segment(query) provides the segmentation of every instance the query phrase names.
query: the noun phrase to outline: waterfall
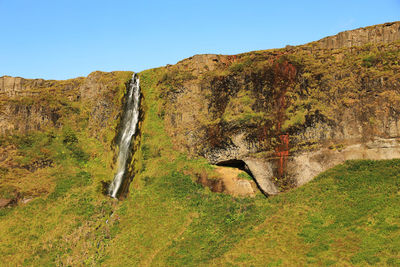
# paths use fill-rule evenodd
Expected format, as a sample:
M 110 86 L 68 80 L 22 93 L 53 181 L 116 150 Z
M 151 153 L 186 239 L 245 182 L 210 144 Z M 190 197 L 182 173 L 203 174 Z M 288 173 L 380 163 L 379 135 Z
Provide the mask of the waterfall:
M 134 135 L 136 131 L 139 118 L 140 87 L 139 79 L 134 72 L 130 82 L 129 87 L 127 93 L 126 100 L 125 109 L 121 123 L 122 123 L 122 128 L 120 141 L 118 145 L 119 147 L 119 152 L 117 162 L 117 171 L 113 181 L 110 185 L 109 190 L 109 195 L 114 198 L 116 198 L 122 184 L 127 166 L 127 161 L 129 157 L 131 146 L 131 140 Z

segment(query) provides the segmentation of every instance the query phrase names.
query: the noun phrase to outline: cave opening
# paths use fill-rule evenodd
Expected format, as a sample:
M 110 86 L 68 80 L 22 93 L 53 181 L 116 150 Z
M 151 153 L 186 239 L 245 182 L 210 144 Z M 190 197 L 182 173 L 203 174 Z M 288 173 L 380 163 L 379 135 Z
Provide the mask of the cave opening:
M 246 172 L 247 173 L 254 179 L 254 177 L 247 165 L 243 160 L 233 159 L 228 160 L 219 162 L 216 164 L 217 166 L 230 167 L 236 168 Z
M 255 183 L 258 189 L 266 196 L 268 196 L 262 189 L 252 173 L 250 169 L 244 161 L 239 159 L 229 159 L 231 160 L 221 161 L 215 164 L 218 166 L 236 168 L 246 172 L 253 180 Z

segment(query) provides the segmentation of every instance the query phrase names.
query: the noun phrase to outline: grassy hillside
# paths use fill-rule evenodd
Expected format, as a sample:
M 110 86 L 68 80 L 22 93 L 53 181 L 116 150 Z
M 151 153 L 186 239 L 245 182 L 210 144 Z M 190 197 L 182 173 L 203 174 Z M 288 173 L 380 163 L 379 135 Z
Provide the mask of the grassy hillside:
M 162 110 L 161 89 L 157 83 L 163 74 L 162 68 L 141 72 L 144 119 L 141 125 L 141 141 L 136 143 L 138 149 L 133 161 L 135 178 L 130 187 L 130 193 L 125 200 L 117 202 L 101 194 L 102 181 L 111 179 L 112 173 L 107 163 L 111 154 L 99 140 L 92 138 L 85 133 L 65 127 L 58 130 L 2 138 L 2 146 L 13 150 L 20 165 L 45 159 L 52 163 L 38 169 L 27 176 L 22 172 L 25 168 L 1 168 L 2 187 L 7 182 L 8 189 L 2 189 L 1 194 L 13 193 L 12 187 L 18 188 L 18 192 L 27 196 L 37 193 L 32 201 L 0 210 L 0 264 L 6 266 L 22 265 L 33 266 L 72 265 L 137 266 L 231 266 L 378 265 L 400 265 L 400 160 L 382 161 L 351 161 L 325 172 L 307 185 L 276 197 L 266 198 L 260 194 L 253 198 L 236 198 L 223 194 L 213 193 L 194 182 L 201 175 L 213 178 L 215 174 L 212 167 L 202 158 L 190 158 L 172 148 L 171 140 L 165 132 Z M 23 186 L 17 187 L 24 180 Z

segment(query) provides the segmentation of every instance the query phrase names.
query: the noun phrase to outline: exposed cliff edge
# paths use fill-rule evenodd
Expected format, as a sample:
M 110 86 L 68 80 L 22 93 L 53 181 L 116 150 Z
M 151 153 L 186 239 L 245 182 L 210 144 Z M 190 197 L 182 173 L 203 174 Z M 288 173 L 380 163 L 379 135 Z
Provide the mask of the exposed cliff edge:
M 345 31 L 333 36 L 326 37 L 316 42 L 318 46 L 324 49 L 328 49 L 349 48 L 355 46 L 359 46 L 364 45 L 368 43 L 374 44 L 383 43 L 388 43 L 396 41 L 400 39 L 400 23 L 398 20 L 397 22 L 393 22 L 376 25 L 357 29 L 353 30 Z
M 175 149 L 193 156 L 203 156 L 212 164 L 237 160 L 243 161 L 265 194 L 274 194 L 305 183 L 321 172 L 348 159 L 387 159 L 400 157 L 400 53 L 400 22 L 392 22 L 344 32 L 301 46 L 253 52 L 230 56 L 216 55 L 197 55 L 157 70 L 161 75 L 157 79 L 157 90 L 161 104 L 157 113 L 164 121 L 165 130 L 171 138 Z M 113 127 L 121 109 L 122 87 L 130 72 L 116 72 L 108 73 L 94 72 L 87 77 L 61 81 L 32 80 L 5 76 L 0 78 L 0 134 L 26 132 L 78 122 L 88 127 L 93 135 L 107 143 L 114 137 L 107 136 L 105 128 Z M 144 85 L 143 91 L 145 103 L 147 89 Z

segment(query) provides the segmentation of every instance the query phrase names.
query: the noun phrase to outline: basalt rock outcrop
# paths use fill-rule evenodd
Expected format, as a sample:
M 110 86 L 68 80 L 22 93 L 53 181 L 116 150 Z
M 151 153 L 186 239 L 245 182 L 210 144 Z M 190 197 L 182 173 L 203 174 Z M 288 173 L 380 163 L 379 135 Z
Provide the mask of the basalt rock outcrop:
M 158 83 L 163 89 L 160 95 L 166 101 L 160 115 L 165 118 L 166 128 L 177 149 L 205 157 L 213 164 L 234 160 L 244 160 L 264 194 L 273 194 L 306 183 L 319 173 L 348 159 L 387 159 L 400 157 L 399 129 L 400 102 L 400 36 L 399 21 L 349 31 L 302 46 L 254 52 L 233 56 L 209 55 L 198 55 L 167 67 L 164 76 Z
M 388 43 L 396 41 L 400 39 L 400 22 L 392 22 L 388 23 L 347 31 L 345 31 L 333 36 L 326 37 L 317 42 L 318 47 L 325 49 L 329 49 L 348 48 L 356 46 L 364 45 L 368 43 L 374 44 L 383 43 Z
M 121 99 L 123 95 L 125 84 L 131 72 L 116 72 L 106 73 L 97 71 L 92 73 L 87 77 L 82 77 L 63 81 L 36 79 L 28 79 L 6 76 L 0 77 L 0 134 L 21 133 L 28 133 L 29 131 L 44 130 L 53 127 L 59 127 L 65 124 L 73 118 L 74 123 L 86 123 L 93 133 L 93 135 L 101 136 L 101 130 L 111 118 L 115 120 L 120 111 Z

